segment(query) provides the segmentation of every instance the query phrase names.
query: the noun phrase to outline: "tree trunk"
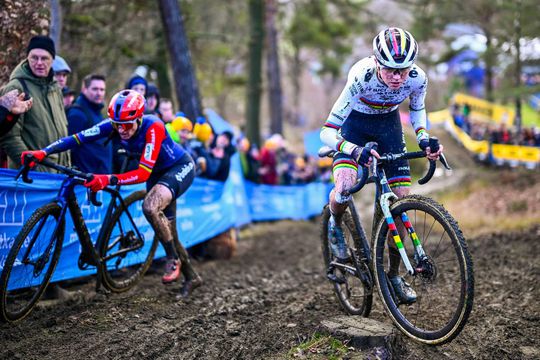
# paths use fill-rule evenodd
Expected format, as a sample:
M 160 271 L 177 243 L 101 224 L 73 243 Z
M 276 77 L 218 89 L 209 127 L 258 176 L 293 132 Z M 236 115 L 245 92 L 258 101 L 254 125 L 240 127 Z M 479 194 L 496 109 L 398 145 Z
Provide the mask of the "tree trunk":
M 518 94 L 515 98 L 515 118 L 514 125 L 517 130 L 517 134 L 521 134 L 522 127 L 522 123 L 521 92 L 521 74 L 522 70 L 521 55 L 520 41 L 521 37 L 521 0 L 517 0 L 517 8 L 515 12 L 514 27 L 515 25 L 515 36 L 516 58 L 516 66 L 515 77 L 517 94 Z
M 260 145 L 260 104 L 262 88 L 262 78 L 261 74 L 263 50 L 264 32 L 263 24 L 264 10 L 264 0 L 249 0 L 250 28 L 249 53 L 249 74 L 247 92 L 246 117 L 246 128 L 247 136 L 252 144 Z
M 494 60 L 493 62 L 495 52 L 493 46 L 493 38 L 491 32 L 487 29 L 483 29 L 486 37 L 486 50 L 484 54 L 485 64 L 486 69 L 485 70 L 485 87 L 486 91 L 485 96 L 488 101 L 493 102 L 493 74 Z
M 292 124 L 297 126 L 300 113 L 300 105 L 301 91 L 301 87 L 300 83 L 302 75 L 302 64 L 300 56 L 301 48 L 294 45 L 294 54 L 292 66 L 292 74 L 293 95 L 293 99 Z
M 58 0 L 49 0 L 50 4 L 50 15 L 51 19 L 50 32 L 50 36 L 53 40 L 55 44 L 56 51 L 60 54 L 61 43 L 62 21 L 62 13 L 61 6 Z
M 281 85 L 281 79 L 279 57 L 276 23 L 277 4 L 275 0 L 266 0 L 266 29 L 267 51 L 267 75 L 269 88 L 270 126 L 271 132 L 282 134 L 283 132 L 283 97 Z
M 178 0 L 159 0 L 159 4 L 160 12 L 166 36 L 173 72 L 174 84 L 178 101 L 180 104 L 180 109 L 193 121 L 202 115 L 202 109 L 196 76 L 192 63 L 188 43 L 187 37 L 185 33 L 181 10 Z

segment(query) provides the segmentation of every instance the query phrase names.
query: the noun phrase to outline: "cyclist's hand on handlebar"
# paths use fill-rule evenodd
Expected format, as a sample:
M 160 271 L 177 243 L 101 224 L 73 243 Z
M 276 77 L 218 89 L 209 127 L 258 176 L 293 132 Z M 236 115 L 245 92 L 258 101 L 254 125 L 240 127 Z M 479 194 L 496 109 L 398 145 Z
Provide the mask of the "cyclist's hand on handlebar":
M 443 146 L 442 144 L 438 144 L 438 149 L 436 152 L 432 152 L 432 150 L 427 139 L 424 139 L 419 142 L 419 146 L 422 150 L 426 152 L 426 157 L 430 160 L 438 160 L 443 151 Z
M 372 156 L 376 157 L 377 159 L 381 158 L 377 151 L 369 146 L 364 147 L 356 146 L 353 150 L 351 154 L 351 155 L 358 164 L 366 167 L 371 165 L 372 160 Z
M 31 162 L 27 164 L 30 168 L 32 168 L 37 165 L 37 163 L 41 162 L 47 155 L 45 151 L 41 150 L 36 150 L 38 151 L 23 151 L 21 155 L 21 164 L 25 166 L 25 159 L 27 155 L 31 155 L 36 161 L 31 161 Z
M 110 181 L 110 175 L 97 174 L 93 174 L 93 179 L 89 181 L 87 180 L 83 185 L 88 188 L 90 188 L 92 192 L 97 192 L 103 189 L 109 185 Z

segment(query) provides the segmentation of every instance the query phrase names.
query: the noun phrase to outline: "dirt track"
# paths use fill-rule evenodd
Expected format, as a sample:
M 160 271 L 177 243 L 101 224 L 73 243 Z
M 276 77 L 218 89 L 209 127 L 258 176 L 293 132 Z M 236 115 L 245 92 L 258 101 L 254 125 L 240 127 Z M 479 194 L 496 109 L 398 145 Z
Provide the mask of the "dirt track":
M 0 358 L 19 359 L 108 358 L 255 359 L 285 359 L 290 348 L 312 336 L 319 326 L 321 319 L 342 313 L 335 302 L 331 288 L 324 278 L 318 241 L 318 225 L 314 222 L 282 222 L 259 224 L 244 232 L 237 257 L 230 261 L 219 261 L 196 264 L 206 281 L 205 287 L 197 290 L 190 300 L 177 302 L 174 297 L 177 286 L 163 287 L 158 274 L 147 275 L 141 285 L 126 294 L 106 296 L 92 294 L 92 282 L 70 288 L 79 289 L 86 295 L 86 301 L 68 302 L 40 308 L 19 325 L 0 325 Z M 540 356 L 539 303 L 540 292 L 536 282 L 540 273 L 538 243 L 540 227 L 523 232 L 470 239 L 470 247 L 475 261 L 476 289 L 475 306 L 469 323 L 459 337 L 449 345 L 433 348 L 417 345 L 404 338 L 400 339 L 397 358 L 504 359 L 534 358 Z M 371 318 L 387 321 L 377 300 Z

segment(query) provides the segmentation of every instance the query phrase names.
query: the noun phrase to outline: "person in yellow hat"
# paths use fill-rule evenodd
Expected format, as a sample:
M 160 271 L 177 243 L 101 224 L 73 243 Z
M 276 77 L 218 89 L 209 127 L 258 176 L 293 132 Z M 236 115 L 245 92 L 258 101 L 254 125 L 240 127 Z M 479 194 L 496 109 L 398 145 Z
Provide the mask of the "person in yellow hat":
M 171 126 L 177 135 L 180 144 L 184 144 L 188 142 L 193 138 L 192 129 L 193 131 L 193 125 L 191 121 L 187 118 L 183 116 L 179 116 L 172 120 Z
M 196 123 L 194 127 L 193 133 L 196 139 L 207 146 L 212 142 L 214 135 L 212 129 L 212 128 L 209 123 L 205 122 L 206 123 Z

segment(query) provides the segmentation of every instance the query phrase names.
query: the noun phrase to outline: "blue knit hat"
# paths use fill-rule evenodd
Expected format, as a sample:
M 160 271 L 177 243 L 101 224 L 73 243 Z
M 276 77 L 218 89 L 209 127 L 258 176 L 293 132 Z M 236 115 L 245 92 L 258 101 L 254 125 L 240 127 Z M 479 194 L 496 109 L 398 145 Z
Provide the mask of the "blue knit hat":
M 138 75 L 135 75 L 129 80 L 126 86 L 127 89 L 131 89 L 134 86 L 139 84 L 143 84 L 147 89 L 148 85 L 148 84 L 146 80 L 142 77 Z

